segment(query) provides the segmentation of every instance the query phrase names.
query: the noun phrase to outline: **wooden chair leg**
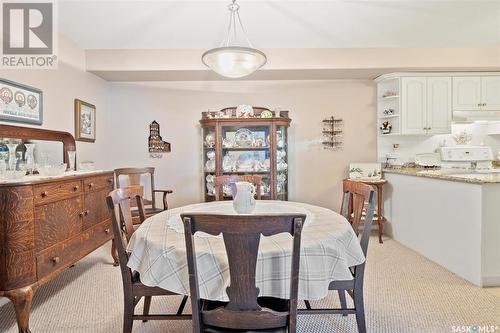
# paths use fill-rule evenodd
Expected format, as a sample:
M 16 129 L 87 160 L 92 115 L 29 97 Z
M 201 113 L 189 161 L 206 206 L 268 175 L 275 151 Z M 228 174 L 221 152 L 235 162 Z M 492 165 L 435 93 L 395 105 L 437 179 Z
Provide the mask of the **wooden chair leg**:
M 361 288 L 360 292 L 359 290 L 354 292 L 354 304 L 356 311 L 356 320 L 358 328 L 358 332 L 361 333 L 366 333 L 366 326 L 364 308 L 363 293 Z
M 123 329 L 123 333 L 131 333 L 132 331 L 133 321 L 134 307 L 134 303 L 133 299 L 125 299 L 124 306 L 124 318 Z
M 382 244 L 383 244 L 382 236 L 383 232 L 383 222 L 382 217 L 379 217 L 378 224 L 378 235 L 379 243 Z
M 115 241 L 113 238 L 112 242 L 111 253 L 113 260 L 114 261 L 113 266 L 119 266 L 119 259 L 115 243 Z
M 182 315 L 185 305 L 188 299 L 188 296 L 183 296 L 183 298 L 177 312 L 177 315 Z
M 145 296 L 144 300 L 143 315 L 148 315 L 149 313 L 152 297 L 153 296 Z M 143 320 L 143 322 L 147 322 L 147 320 Z
M 340 298 L 341 309 L 347 309 L 347 304 L 346 300 L 345 291 L 343 290 L 338 290 L 339 300 Z M 347 316 L 347 314 L 342 314 L 342 316 Z

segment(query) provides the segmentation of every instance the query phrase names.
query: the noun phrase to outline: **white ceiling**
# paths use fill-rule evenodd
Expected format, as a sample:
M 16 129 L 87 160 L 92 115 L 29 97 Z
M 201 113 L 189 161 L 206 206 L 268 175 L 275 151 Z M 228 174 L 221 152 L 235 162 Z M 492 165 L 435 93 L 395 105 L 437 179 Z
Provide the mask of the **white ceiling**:
M 500 46 L 500 1 L 439 1 L 403 1 L 399 0 L 385 1 L 372 0 L 360 1 L 347 0 L 327 1 L 263 1 L 239 0 L 241 17 L 248 34 L 255 47 L 266 48 L 354 48 L 387 47 L 489 47 Z M 125 1 L 59 0 L 59 29 L 84 49 L 139 49 L 162 48 L 211 48 L 219 45 L 227 29 L 229 0 L 219 1 Z

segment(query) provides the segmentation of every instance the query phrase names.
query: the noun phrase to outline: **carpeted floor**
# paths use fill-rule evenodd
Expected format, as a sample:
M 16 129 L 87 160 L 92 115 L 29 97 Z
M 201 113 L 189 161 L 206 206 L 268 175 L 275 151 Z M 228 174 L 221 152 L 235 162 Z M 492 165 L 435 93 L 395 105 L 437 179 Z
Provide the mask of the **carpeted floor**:
M 365 301 L 368 331 L 374 333 L 430 333 L 453 332 L 453 326 L 487 325 L 500 326 L 500 296 L 486 289 L 478 288 L 474 286 L 396 242 L 388 238 L 381 246 L 373 236 L 370 245 L 365 284 Z M 122 289 L 119 269 L 112 266 L 108 244 L 93 253 L 51 282 L 39 289 L 35 297 L 31 315 L 30 325 L 33 333 L 67 333 L 122 332 Z M 346 332 L 357 332 L 354 316 L 322 315 L 324 316 L 298 316 L 298 331 L 315 333 Z M 191 332 L 191 322 L 172 322 L 151 321 L 146 323 L 134 322 L 134 332 L 152 333 Z M 11 304 L 0 305 L 0 332 L 17 333 L 14 313 Z M 152 312 L 176 308 L 180 298 L 163 298 L 153 299 Z M 331 297 L 314 304 L 323 306 L 339 303 L 333 292 Z M 499 327 L 494 332 L 500 332 Z

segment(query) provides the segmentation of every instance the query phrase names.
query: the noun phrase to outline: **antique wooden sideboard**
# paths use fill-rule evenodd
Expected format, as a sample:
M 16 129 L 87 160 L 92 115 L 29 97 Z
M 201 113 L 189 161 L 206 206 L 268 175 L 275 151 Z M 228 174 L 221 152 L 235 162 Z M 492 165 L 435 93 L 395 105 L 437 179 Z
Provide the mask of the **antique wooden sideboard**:
M 0 182 L 0 296 L 8 297 L 14 305 L 19 332 L 29 332 L 29 314 L 32 298 L 38 287 L 47 282 L 88 254 L 104 244 L 112 238 L 111 221 L 106 205 L 105 198 L 114 187 L 114 173 L 110 171 L 83 173 L 46 179 L 30 180 L 28 176 L 17 182 Z M 65 133 L 65 146 L 74 147 L 74 141 L 69 133 Z M 0 125 L 0 137 L 6 137 L 2 129 L 6 127 L 11 131 L 13 126 Z M 33 129 L 39 133 L 45 130 Z M 31 129 L 26 129 L 25 137 Z M 36 137 L 36 133 L 30 133 Z

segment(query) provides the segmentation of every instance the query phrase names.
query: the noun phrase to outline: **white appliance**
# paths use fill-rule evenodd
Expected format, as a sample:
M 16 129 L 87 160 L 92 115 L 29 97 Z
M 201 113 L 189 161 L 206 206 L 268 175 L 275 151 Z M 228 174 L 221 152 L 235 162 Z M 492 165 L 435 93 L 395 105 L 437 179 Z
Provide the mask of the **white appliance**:
M 491 147 L 487 146 L 474 146 L 456 145 L 458 146 L 446 147 L 441 147 L 441 165 L 442 169 L 460 169 L 478 173 L 500 173 L 500 169 L 494 169 L 492 165 L 493 155 Z

